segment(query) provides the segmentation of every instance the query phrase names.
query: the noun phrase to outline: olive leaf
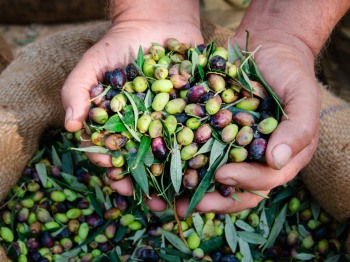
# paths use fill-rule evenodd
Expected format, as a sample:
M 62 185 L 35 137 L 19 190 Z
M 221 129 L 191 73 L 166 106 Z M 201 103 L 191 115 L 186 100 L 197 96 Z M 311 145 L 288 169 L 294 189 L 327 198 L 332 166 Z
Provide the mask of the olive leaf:
M 110 151 L 106 148 L 101 146 L 91 146 L 87 147 L 75 148 L 71 148 L 69 149 L 83 152 L 95 153 L 102 154 L 106 154 Z
M 51 149 L 51 155 L 52 161 L 54 166 L 59 167 L 63 166 L 62 165 L 62 163 L 60 159 L 54 146 L 52 146 Z
M 142 190 L 148 197 L 149 193 L 149 189 L 147 173 L 146 174 L 146 169 L 143 163 L 141 163 L 135 166 L 133 165 L 134 161 L 134 156 L 130 154 L 126 154 L 126 158 L 128 166 L 131 167 L 131 166 L 134 168 L 130 168 L 130 171 L 137 184 L 141 187 Z M 140 200 L 144 199 L 143 198 L 141 193 L 141 198 L 137 198 Z
M 227 48 L 228 54 L 228 62 L 232 64 L 239 58 L 235 51 L 230 42 L 230 38 L 228 38 L 228 42 L 227 44 L 228 50 Z
M 62 153 L 62 171 L 65 173 L 73 175 L 74 174 L 73 163 L 72 152 L 69 150 L 67 150 Z M 64 148 L 68 148 L 72 146 L 71 142 L 63 136 L 63 144 Z
M 149 151 L 151 142 L 151 138 L 146 136 L 143 136 L 141 140 L 140 144 L 137 150 L 137 154 L 136 157 L 129 167 L 131 169 L 135 169 L 137 165 L 141 164 L 140 163 L 144 158 L 148 151 Z
M 310 260 L 315 257 L 315 255 L 310 253 L 298 253 L 296 256 L 296 258 L 303 261 Z
M 242 229 L 247 232 L 255 232 L 255 229 L 250 225 L 243 220 L 239 219 L 235 222 L 235 224 L 236 226 Z
M 192 219 L 194 227 L 195 228 L 198 235 L 199 236 L 201 237 L 202 235 L 203 225 L 204 227 L 204 222 L 202 218 L 199 214 L 200 213 L 193 213 L 192 215 Z
M 141 67 L 142 69 L 144 61 L 144 57 L 142 47 L 140 44 L 138 51 L 136 63 L 140 69 Z
M 224 144 L 219 141 L 215 139 L 215 140 L 212 147 L 209 160 L 209 168 L 213 165 L 216 160 L 221 156 L 226 146 L 226 144 Z
M 242 262 L 249 262 L 253 261 L 251 251 L 248 243 L 244 240 L 240 238 L 238 239 L 239 249 L 243 256 Z
M 310 208 L 312 212 L 313 216 L 314 221 L 315 220 L 318 220 L 319 215 L 321 210 L 321 206 L 318 202 L 314 201 L 311 201 L 310 204 Z
M 265 238 L 259 234 L 251 232 L 241 231 L 237 231 L 237 234 L 239 238 L 244 240 L 248 242 L 248 243 L 257 244 L 264 244 L 266 242 L 266 238 Z
M 224 229 L 225 233 L 225 237 L 228 244 L 232 252 L 235 253 L 236 251 L 237 246 L 237 242 L 238 238 L 237 237 L 237 233 L 234 225 L 230 216 L 231 215 L 226 214 L 225 217 L 225 227 Z
M 123 117 L 119 111 L 118 110 L 118 114 L 122 123 L 123 123 L 125 127 L 130 133 L 136 141 L 140 142 L 141 141 L 137 133 L 131 128 L 123 121 Z
M 270 232 L 270 230 L 267 220 L 265 209 L 265 207 L 263 207 L 260 215 L 259 228 L 262 232 L 262 236 L 265 238 L 267 238 Z
M 119 116 L 116 114 L 109 118 L 105 124 L 98 128 L 98 129 L 103 130 L 111 131 L 112 132 L 119 133 L 123 132 L 127 130 L 124 125 L 121 121 Z
M 97 96 L 91 99 L 90 98 L 90 102 L 91 102 L 99 98 L 101 98 L 105 96 L 112 87 L 110 85 L 106 88 L 105 88 L 103 92 Z
M 191 250 L 187 247 L 185 243 L 176 235 L 170 232 L 166 231 L 162 229 L 161 230 L 161 231 L 164 237 L 176 248 L 182 252 L 186 254 L 192 254 Z
M 197 67 L 198 63 L 199 57 L 197 52 L 192 52 L 191 56 L 192 68 L 192 76 L 196 75 L 195 74 L 195 71 Z
M 205 254 L 211 253 L 217 250 L 221 247 L 223 246 L 224 242 L 223 237 L 221 236 L 212 238 L 209 239 L 201 242 L 201 243 L 199 247 L 200 248 L 204 251 Z
M 46 167 L 44 163 L 37 163 L 35 166 L 35 168 L 38 174 L 40 180 L 44 187 L 46 187 L 47 183 L 47 172 Z
M 174 139 L 174 144 L 172 149 L 172 153 L 170 167 L 170 174 L 172 183 L 176 193 L 178 194 L 180 190 L 182 181 L 182 165 L 181 160 L 180 149 L 179 149 L 176 137 Z
M 152 96 L 151 91 L 152 90 L 148 89 L 145 97 L 144 104 L 146 109 L 149 109 L 151 107 L 152 103 Z
M 264 251 L 266 248 L 270 248 L 274 243 L 282 228 L 286 218 L 286 213 L 288 205 L 288 203 L 286 203 L 281 210 L 275 219 L 273 226 L 272 226 L 270 234 L 263 248 Z
M 204 154 L 211 151 L 213 144 L 215 139 L 211 138 L 207 141 L 207 142 L 203 144 L 194 156 L 202 154 Z
M 134 101 L 134 98 L 129 93 L 125 91 L 124 93 L 126 97 L 127 97 L 131 104 L 133 109 L 134 121 L 134 128 L 136 131 L 137 127 L 138 118 L 139 114 L 138 109 Z
M 28 162 L 28 165 L 30 165 L 34 163 L 38 163 L 42 158 L 44 154 L 45 150 L 45 148 L 44 148 L 40 150 L 36 152 L 36 153 L 32 159 Z

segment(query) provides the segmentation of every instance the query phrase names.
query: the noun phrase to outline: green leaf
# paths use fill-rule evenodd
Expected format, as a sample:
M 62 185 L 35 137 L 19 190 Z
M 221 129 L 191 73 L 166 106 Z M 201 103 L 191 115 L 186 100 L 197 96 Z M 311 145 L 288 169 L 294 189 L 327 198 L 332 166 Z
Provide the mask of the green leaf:
M 192 52 L 191 58 L 192 66 L 192 76 L 194 76 L 196 68 L 197 68 L 199 57 L 197 52 Z
M 159 253 L 158 255 L 162 260 L 163 261 L 181 262 L 181 258 L 177 256 L 173 255 Z
M 128 130 L 135 140 L 139 142 L 141 141 L 139 137 L 136 132 L 137 131 L 135 131 L 131 128 L 123 121 L 123 117 L 119 111 L 117 112 L 119 116 L 121 121 L 124 125 L 127 130 Z
M 236 226 L 242 229 L 247 232 L 255 232 L 255 229 L 250 225 L 246 222 L 244 220 L 238 219 L 235 223 Z
M 161 248 L 161 251 L 165 251 L 165 253 L 177 256 L 181 258 L 189 258 L 189 255 L 188 254 L 184 254 L 184 253 L 176 249 L 166 248 Z
M 111 116 L 106 123 L 102 126 L 99 128 L 101 129 L 113 132 L 119 133 L 123 132 L 127 130 L 124 125 L 121 121 L 119 116 L 116 113 L 115 115 Z
M 95 195 L 97 200 L 98 201 L 103 204 L 104 204 L 105 201 L 103 192 L 102 191 L 96 181 L 94 180 L 93 182 L 95 191 Z
M 131 173 L 136 182 L 141 188 L 144 193 L 148 196 L 149 194 L 149 188 L 147 175 L 145 167 L 143 163 L 142 164 L 138 164 L 135 168 L 131 169 L 130 170 Z
M 201 248 L 204 252 L 206 254 L 211 253 L 217 250 L 223 246 L 224 242 L 223 238 L 222 236 L 218 236 L 220 237 L 211 238 L 207 240 L 201 242 L 200 246 L 198 247 Z
M 174 145 L 172 149 L 172 153 L 170 167 L 170 174 L 172 183 L 176 193 L 178 194 L 180 190 L 182 182 L 182 167 L 180 151 L 178 147 L 177 140 L 175 137 L 174 141 Z
M 87 193 L 91 202 L 91 204 L 95 212 L 101 217 L 103 217 L 103 213 L 100 203 L 95 197 L 94 193 L 90 192 Z
M 228 62 L 232 64 L 238 59 L 238 56 L 235 51 L 230 42 L 230 38 L 229 37 L 227 45 L 228 49 L 227 52 L 228 50 Z
M 144 60 L 143 49 L 142 51 L 142 46 L 139 46 L 137 58 L 136 63 L 141 69 L 143 66 Z
M 201 82 L 202 81 L 204 81 L 205 76 L 205 72 L 202 66 L 198 64 L 197 63 L 197 67 Z
M 246 241 L 240 238 L 239 238 L 238 242 L 240 251 L 243 256 L 242 262 L 249 262 L 253 261 L 249 245 Z
M 119 256 L 116 251 L 112 251 L 114 252 L 110 252 L 110 256 L 109 257 L 111 262 L 121 262 L 120 258 L 119 257 Z
M 225 237 L 228 244 L 232 252 L 234 253 L 236 252 L 237 244 L 237 233 L 234 225 L 230 216 L 231 215 L 226 214 L 225 217 L 225 229 L 224 227 L 225 233 Z
M 133 127 L 134 130 L 134 127 L 135 121 L 133 109 L 132 105 L 127 105 L 124 110 L 122 118 L 123 119 L 123 123 L 129 126 L 129 127 Z
M 135 131 L 137 129 L 137 125 L 139 113 L 138 108 L 135 103 L 133 97 L 129 93 L 125 91 L 124 93 L 126 97 L 127 97 L 131 104 L 133 109 L 134 117 L 134 127 Z
M 40 180 L 43 186 L 46 187 L 47 183 L 47 172 L 46 167 L 44 163 L 37 163 L 35 166 L 35 168 L 38 174 Z
M 246 191 L 249 192 L 253 194 L 257 195 L 263 198 L 267 199 L 270 197 L 266 195 L 259 191 L 249 190 Z
M 238 237 L 248 242 L 248 243 L 257 244 L 264 244 L 266 242 L 266 238 L 265 238 L 259 234 L 251 232 L 241 231 L 237 231 L 237 233 Z
M 215 50 L 216 49 L 216 45 L 214 41 L 213 41 L 209 43 L 203 51 L 203 55 L 205 55 L 208 59 L 209 61 L 209 58 L 211 55 Z
M 314 201 L 311 201 L 310 204 L 310 208 L 312 212 L 314 220 L 318 220 L 319 215 L 321 210 L 321 205 L 318 203 Z
M 192 219 L 194 227 L 198 235 L 198 236 L 202 236 L 202 232 L 204 224 L 204 222 L 202 218 L 199 214 L 200 213 L 193 213 L 192 215 Z
M 302 260 L 302 261 L 309 260 L 315 257 L 315 255 L 310 253 L 298 253 L 296 256 L 296 258 Z
M 36 152 L 36 153 L 32 159 L 28 162 L 28 165 L 32 165 L 31 164 L 39 162 L 42 158 L 44 154 L 45 150 L 45 148 L 44 148 L 40 150 Z
M 151 108 L 152 102 L 152 94 L 150 89 L 148 89 L 145 97 L 144 104 L 146 109 Z
M 297 229 L 298 227 L 298 231 L 301 237 L 304 238 L 308 235 L 310 235 L 310 233 L 303 225 L 299 224 L 298 223 Z
M 284 188 L 279 192 L 278 193 L 272 200 L 272 202 L 271 204 L 273 205 L 295 194 L 295 190 L 294 189 L 290 187 L 285 187 L 287 188 Z
M 75 148 L 71 148 L 71 150 L 74 150 L 84 152 L 95 153 L 102 154 L 106 154 L 110 151 L 106 148 L 101 146 L 88 146 L 90 147 Z
M 137 165 L 138 165 L 144 161 L 141 160 L 143 160 L 148 151 L 149 151 L 151 142 L 151 138 L 146 136 L 143 136 L 140 144 L 138 148 L 136 157 L 132 164 L 128 166 L 131 168 L 129 169 L 135 169 Z
M 233 116 L 238 113 L 243 112 L 245 112 L 249 114 L 253 117 L 256 122 L 260 119 L 260 113 L 252 111 L 250 111 L 242 109 L 235 107 L 229 107 L 228 110 L 232 112 Z
M 90 98 L 90 102 L 94 101 L 94 100 L 105 96 L 112 87 L 111 86 L 107 86 L 109 87 L 105 88 L 103 92 L 97 96 L 91 99 Z
M 64 181 L 72 188 L 76 190 L 85 191 L 86 189 L 85 185 L 79 182 L 78 181 L 76 177 L 72 175 L 62 172 L 60 174 Z
M 124 239 L 124 238 L 128 231 L 128 228 L 123 226 L 119 226 L 121 227 L 118 227 L 115 238 L 115 242 L 117 242 L 117 243 Z
M 145 155 L 143 159 L 144 164 L 149 167 L 150 166 L 153 164 L 154 160 L 154 156 L 152 152 L 152 150 L 153 149 L 149 148 Z
M 275 219 L 275 221 L 271 229 L 271 231 L 266 243 L 265 244 L 263 248 L 263 250 L 267 248 L 269 248 L 273 245 L 281 230 L 285 221 L 286 217 L 286 213 L 288 205 L 288 203 L 286 203 L 281 210 Z
M 65 173 L 73 175 L 74 174 L 73 163 L 72 152 L 69 150 L 68 150 L 62 154 L 62 171 Z M 72 145 L 70 141 L 63 136 L 63 142 L 64 148 L 68 148 L 72 147 Z
M 220 156 L 212 165 L 208 170 L 207 172 L 200 183 L 191 199 L 189 206 L 186 212 L 185 217 L 187 217 L 195 207 L 201 200 L 211 184 L 212 177 L 217 168 L 221 161 L 221 160 Z
M 176 248 L 182 252 L 186 254 L 192 254 L 191 250 L 186 246 L 186 245 L 179 237 L 172 233 L 161 229 L 161 231 L 164 237 Z
M 336 262 L 340 261 L 340 259 L 342 255 L 343 254 L 339 254 L 326 258 L 325 262 Z
M 224 144 L 219 141 L 215 139 L 215 140 L 212 147 L 209 160 L 209 168 L 213 165 L 216 160 L 222 155 L 224 150 L 226 146 L 226 144 Z
M 270 230 L 267 219 L 266 214 L 264 206 L 260 215 L 260 218 L 259 227 L 262 232 L 262 236 L 265 238 L 267 238 L 270 232 Z
M 54 146 L 52 146 L 51 149 L 52 149 L 51 152 L 52 150 L 51 156 L 52 154 L 52 159 L 53 165 L 57 167 L 61 167 L 62 165 L 62 163 L 60 159 Z
M 212 139 L 211 137 L 205 144 L 201 146 L 201 147 L 198 151 L 194 156 L 206 153 L 211 151 L 214 141 L 213 137 Z
M 133 237 L 132 237 L 128 239 L 133 240 L 133 244 L 134 244 L 143 237 L 144 233 L 146 232 L 146 228 L 136 231 Z

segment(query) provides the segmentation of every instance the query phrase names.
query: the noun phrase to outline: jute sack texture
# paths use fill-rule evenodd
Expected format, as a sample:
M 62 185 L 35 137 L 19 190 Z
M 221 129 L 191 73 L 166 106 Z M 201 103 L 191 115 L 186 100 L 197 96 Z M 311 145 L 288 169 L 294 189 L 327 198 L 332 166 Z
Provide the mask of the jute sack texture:
M 60 91 L 67 76 L 84 52 L 100 39 L 109 27 L 109 23 L 104 22 L 86 26 L 75 26 L 71 29 L 57 34 L 25 47 L 3 72 L 0 76 L 0 165 L 0 202 L 18 180 L 23 168 L 37 150 L 39 137 L 46 129 L 62 128 L 64 121 L 64 112 L 61 102 Z M 347 126 L 346 111 L 349 116 L 349 109 L 346 103 L 339 99 L 331 96 L 329 92 L 323 90 L 323 109 L 341 106 L 342 110 L 333 110 L 331 114 L 325 114 L 321 119 L 321 132 L 320 145 L 313 160 L 305 171 L 305 180 L 314 195 L 327 210 L 338 219 L 344 219 L 350 216 L 349 205 L 344 205 L 349 202 L 350 172 L 346 172 L 349 168 L 349 158 L 345 154 L 340 154 L 338 150 L 343 143 L 343 150 L 350 150 L 345 146 L 345 142 L 350 140 L 350 132 Z M 224 45 L 233 32 L 213 25 L 204 21 L 202 25 L 202 31 L 206 42 L 215 41 L 219 45 Z M 7 261 L 4 252 L 0 248 L 0 261 Z M 337 133 L 331 134 L 336 130 L 342 130 L 341 136 Z M 334 158 L 338 158 L 335 163 Z
M 2 72 L 10 62 L 13 58 L 13 55 L 11 49 L 5 40 L 1 33 L 0 34 L 0 72 Z
M 106 13 L 105 9 L 107 5 L 108 0 L 0 0 L 0 10 L 2 10 L 0 18 L 0 23 L 22 24 L 27 23 L 46 23 L 69 22 L 79 22 L 89 20 L 104 18 Z

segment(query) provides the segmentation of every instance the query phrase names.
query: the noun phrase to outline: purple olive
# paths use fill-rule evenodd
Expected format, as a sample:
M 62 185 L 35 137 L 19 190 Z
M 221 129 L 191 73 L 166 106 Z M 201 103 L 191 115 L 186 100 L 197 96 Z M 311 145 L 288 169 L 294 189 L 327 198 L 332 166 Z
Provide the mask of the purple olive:
M 248 113 L 244 112 L 239 112 L 233 116 L 233 120 L 237 125 L 242 126 L 254 126 L 252 125 L 256 122 L 255 121 L 253 117 L 253 116 Z
M 228 185 L 221 185 L 219 191 L 222 196 L 227 197 L 231 196 L 235 191 L 235 190 L 232 186 Z
M 55 241 L 53 237 L 52 237 L 48 231 L 44 232 L 43 232 L 40 238 L 40 242 L 42 246 L 50 248 L 54 246 Z
M 183 183 L 184 187 L 185 187 L 189 189 L 193 189 L 197 187 L 199 182 L 198 175 L 198 171 L 193 169 L 188 168 L 185 172 L 183 176 Z
M 210 124 L 216 129 L 222 129 L 232 122 L 232 112 L 226 109 L 222 109 L 224 110 L 221 110 L 213 116 L 211 118 Z
M 205 86 L 197 85 L 188 90 L 187 95 L 187 102 L 190 103 L 195 103 L 199 102 L 199 101 L 207 92 L 204 87 Z
M 207 92 L 204 96 L 202 96 L 198 102 L 200 103 L 204 103 L 210 99 L 210 98 L 214 97 L 215 93 L 211 91 Z
M 211 137 L 212 133 L 212 131 L 209 125 L 210 124 L 205 124 L 201 126 L 195 131 L 194 137 L 194 141 L 197 143 L 203 144 L 208 141 Z
M 138 70 L 134 64 L 132 63 L 128 64 L 125 68 L 126 76 L 129 82 L 130 81 L 131 81 L 139 75 Z
M 201 117 L 205 116 L 206 114 L 204 106 L 197 104 L 187 104 L 185 108 L 185 113 L 189 115 Z
M 225 72 L 226 66 L 226 61 L 223 57 L 219 56 L 214 56 L 210 59 L 209 64 L 210 70 L 221 71 Z
M 196 155 L 196 156 L 189 160 L 188 165 L 189 168 L 194 169 L 199 169 L 206 165 L 208 162 L 208 157 L 205 155 L 199 154 L 201 155 Z
M 160 161 L 164 161 L 167 157 L 168 153 L 168 150 L 163 139 L 161 137 L 157 137 L 157 138 L 152 139 L 151 146 L 154 157 Z
M 119 68 L 116 68 L 107 75 L 106 74 L 107 79 L 108 77 L 107 82 L 111 84 L 113 88 L 120 89 L 122 88 L 126 81 L 126 75 L 123 69 Z
M 37 251 L 39 247 L 39 243 L 36 239 L 32 237 L 33 238 L 29 238 L 26 243 L 26 245 L 28 249 L 30 252 Z
M 106 96 L 106 100 L 112 100 L 113 98 L 114 97 L 119 94 L 120 94 L 121 91 L 119 90 L 114 89 L 110 89 L 107 93 Z
M 104 219 L 96 214 L 92 214 L 86 218 L 86 222 L 88 223 L 90 227 L 95 228 L 103 224 L 104 223 Z
M 99 83 L 92 87 L 92 88 L 90 92 L 90 99 L 92 99 L 92 103 L 95 105 L 98 105 L 106 98 L 102 97 L 96 98 L 98 96 L 104 91 L 104 87 Z
M 262 138 L 257 138 L 259 139 L 254 139 L 251 143 L 249 149 L 249 154 L 252 158 L 256 160 L 260 160 L 264 158 L 265 156 L 266 149 L 267 145 L 267 141 L 266 140 Z

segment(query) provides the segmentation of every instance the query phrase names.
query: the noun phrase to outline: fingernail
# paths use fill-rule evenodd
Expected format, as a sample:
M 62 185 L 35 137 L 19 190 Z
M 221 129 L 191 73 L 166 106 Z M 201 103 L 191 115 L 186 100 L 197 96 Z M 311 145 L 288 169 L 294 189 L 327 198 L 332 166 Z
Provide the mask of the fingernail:
M 66 111 L 65 120 L 66 123 L 70 120 L 72 119 L 73 111 L 71 107 L 69 106 Z
M 286 144 L 280 144 L 275 147 L 272 152 L 273 160 L 275 164 L 278 169 L 282 169 L 290 160 L 292 155 L 292 150 L 290 146 Z

